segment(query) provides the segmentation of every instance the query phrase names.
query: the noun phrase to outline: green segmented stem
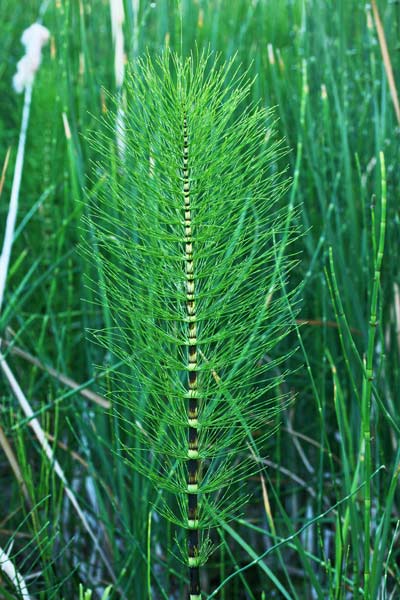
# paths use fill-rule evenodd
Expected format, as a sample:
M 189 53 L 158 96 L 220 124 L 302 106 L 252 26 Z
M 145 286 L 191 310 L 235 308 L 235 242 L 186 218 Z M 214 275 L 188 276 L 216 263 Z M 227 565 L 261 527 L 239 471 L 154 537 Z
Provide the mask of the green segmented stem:
M 368 342 L 363 378 L 362 397 L 362 435 L 364 447 L 365 480 L 364 503 L 364 599 L 368 600 L 372 597 L 371 592 L 370 548 L 371 532 L 371 488 L 372 468 L 371 445 L 371 405 L 373 389 L 375 341 L 378 322 L 379 294 L 381 272 L 385 242 L 386 220 L 386 174 L 384 156 L 383 152 L 380 152 L 381 184 L 381 216 L 378 246 L 374 260 L 374 275 L 371 296 Z
M 188 405 L 188 456 L 187 479 L 188 503 L 188 558 L 190 589 L 190 600 L 200 599 L 199 555 L 198 489 L 200 462 L 198 456 L 198 399 L 197 394 L 198 386 L 197 363 L 197 333 L 195 295 L 195 282 L 192 228 L 192 218 L 190 196 L 189 165 L 189 143 L 187 119 L 185 114 L 183 124 L 183 185 L 184 207 L 184 235 L 186 290 L 186 311 L 188 319 L 188 343 L 187 382 L 189 394 Z

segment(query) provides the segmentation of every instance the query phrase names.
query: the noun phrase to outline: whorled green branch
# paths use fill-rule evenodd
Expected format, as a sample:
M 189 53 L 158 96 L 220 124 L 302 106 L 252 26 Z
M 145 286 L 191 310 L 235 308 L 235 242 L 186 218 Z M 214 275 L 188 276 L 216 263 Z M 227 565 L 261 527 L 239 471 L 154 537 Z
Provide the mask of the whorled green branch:
M 233 62 L 220 66 L 209 54 L 183 60 L 166 51 L 159 59 L 139 61 L 134 67 L 127 85 L 126 152 L 110 176 L 105 159 L 98 165 L 108 182 L 92 210 L 91 225 L 95 230 L 100 256 L 104 293 L 113 312 L 114 330 L 96 334 L 126 365 L 120 380 L 120 393 L 112 399 L 121 419 L 122 442 L 127 460 L 164 492 L 156 507 L 163 515 L 187 531 L 186 559 L 190 570 L 190 597 L 200 598 L 199 566 L 206 561 L 210 548 L 207 531 L 221 519 L 231 518 L 247 498 L 235 495 L 235 486 L 260 468 L 247 449 L 256 430 L 259 445 L 273 430 L 274 415 L 285 405 L 275 392 L 282 378 L 274 367 L 285 358 L 274 358 L 273 349 L 287 334 L 291 321 L 280 282 L 285 282 L 289 261 L 275 259 L 282 254 L 276 246 L 287 242 L 285 213 L 277 205 L 288 184 L 277 170 L 277 160 L 285 150 L 274 139 L 269 111 L 247 105 L 251 85 L 234 70 Z M 105 134 L 93 142 L 104 157 L 115 129 L 110 119 Z

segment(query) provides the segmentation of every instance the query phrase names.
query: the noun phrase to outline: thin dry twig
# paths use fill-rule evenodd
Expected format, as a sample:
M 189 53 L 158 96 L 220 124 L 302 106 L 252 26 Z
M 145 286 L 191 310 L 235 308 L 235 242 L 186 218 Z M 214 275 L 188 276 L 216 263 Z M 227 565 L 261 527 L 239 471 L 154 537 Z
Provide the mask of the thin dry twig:
M 312 326 L 321 327 L 326 326 L 326 327 L 338 329 L 338 324 L 334 321 L 325 320 L 317 319 L 296 319 L 296 323 L 300 325 Z M 350 327 L 350 331 L 358 335 L 362 335 L 361 331 L 353 327 Z
M 400 106 L 391 62 L 386 40 L 386 38 L 376 2 L 376 0 L 371 0 L 371 2 L 375 24 L 377 31 L 381 52 L 387 77 L 391 96 L 394 108 L 398 123 L 400 126 Z
M 4 344 L 11 347 L 11 353 L 22 358 L 40 369 L 45 371 L 53 377 L 71 389 L 76 389 L 81 395 L 106 409 L 110 409 L 111 403 L 102 396 L 86 388 L 82 388 L 80 384 L 71 378 L 61 373 L 55 369 L 43 363 L 37 358 L 20 348 L 11 344 L 8 342 L 4 341 Z
M 274 522 L 270 503 L 267 488 L 263 474 L 260 474 L 260 478 L 262 490 L 262 494 L 265 512 L 266 513 L 270 528 L 273 535 L 276 535 L 276 530 Z
M 30 533 L 20 531 L 16 531 L 13 529 L 8 529 L 0 528 L 0 535 L 6 535 L 14 537 L 12 538 L 25 539 L 32 540 L 32 534 Z
M 295 430 L 281 425 L 281 429 L 286 432 L 291 434 L 289 435 L 292 437 L 294 436 L 307 442 L 311 445 L 319 449 L 325 453 L 329 453 L 328 449 L 324 448 L 320 443 L 306 435 Z M 341 464 L 339 457 L 334 454 L 331 454 L 332 458 L 337 464 Z
M 317 496 L 315 490 L 308 485 L 305 480 L 304 480 L 286 468 L 274 462 L 267 459 L 261 459 L 262 463 L 276 470 L 285 475 L 298 484 L 308 492 L 311 497 L 316 498 Z M 329 500 L 325 495 L 323 498 L 327 505 L 329 504 Z
M 5 434 L 3 429 L 0 424 L 0 444 L 16 477 L 17 480 L 21 487 L 24 496 L 28 506 L 31 507 L 32 503 L 20 468 L 17 459 L 11 446 Z
M 1 196 L 4 184 L 6 174 L 9 162 L 10 155 L 11 151 L 11 147 L 9 147 L 7 151 L 3 166 L 2 172 L 0 180 L 0 196 Z
M 46 436 L 49 441 L 57 443 L 57 446 L 69 454 L 72 458 L 78 462 L 84 467 L 87 469 L 89 465 L 88 464 L 78 453 L 73 450 L 70 449 L 67 444 L 64 443 L 59 440 L 56 440 L 55 436 L 51 434 L 46 432 Z
M 292 435 L 293 433 L 292 421 L 293 421 L 294 414 L 293 410 L 288 412 L 287 426 L 289 433 L 291 436 L 292 442 L 296 449 L 305 467 L 310 474 L 316 472 L 308 460 L 304 451 L 297 437 Z

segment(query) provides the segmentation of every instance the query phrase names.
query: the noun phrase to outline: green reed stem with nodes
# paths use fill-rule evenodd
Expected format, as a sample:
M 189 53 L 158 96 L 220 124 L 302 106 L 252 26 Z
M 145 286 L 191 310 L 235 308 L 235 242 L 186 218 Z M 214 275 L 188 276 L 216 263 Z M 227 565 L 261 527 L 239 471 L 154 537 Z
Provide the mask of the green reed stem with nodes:
M 372 467 L 371 444 L 371 406 L 373 394 L 377 397 L 377 391 L 374 387 L 374 362 L 376 335 L 376 329 L 378 325 L 378 313 L 381 273 L 385 242 L 387 205 L 386 174 L 384 155 L 381 151 L 379 157 L 381 177 L 381 205 L 379 229 L 379 235 L 377 241 L 375 229 L 376 225 L 374 207 L 372 207 L 371 232 L 372 240 L 373 270 L 373 276 L 370 294 L 370 307 L 368 327 L 368 338 L 366 354 L 363 360 L 358 354 L 347 322 L 339 291 L 335 273 L 332 248 L 330 248 L 330 278 L 328 277 L 332 300 L 335 308 L 336 318 L 339 325 L 339 333 L 344 359 L 348 366 L 349 360 L 343 338 L 343 331 L 350 341 L 352 350 L 358 358 L 362 373 L 362 386 L 361 395 L 357 392 L 354 381 L 355 398 L 360 402 L 361 420 L 360 445 L 358 455 L 360 461 L 353 478 L 352 489 L 356 488 L 361 472 L 364 480 L 364 512 L 363 516 L 364 540 L 364 597 L 368 599 L 374 596 L 374 591 L 375 582 L 370 580 L 371 574 L 371 491 Z
M 98 338 L 125 363 L 119 382 L 120 393 L 112 398 L 121 421 L 121 442 L 126 460 L 141 473 L 149 477 L 159 492 L 155 509 L 186 532 L 186 543 L 180 547 L 189 571 L 189 593 L 191 600 L 201 599 L 199 570 L 213 550 L 208 529 L 234 517 L 248 499 L 237 487 L 261 467 L 248 451 L 256 431 L 259 448 L 273 430 L 273 419 L 286 403 L 272 391 L 283 381 L 275 367 L 285 359 L 273 355 L 274 346 L 288 333 L 292 320 L 283 288 L 289 263 L 280 252 L 280 244 L 286 245 L 289 233 L 286 214 L 276 206 L 288 184 L 276 169 L 276 160 L 285 150 L 274 138 L 269 110 L 247 105 L 251 83 L 237 73 L 232 62 L 221 65 L 207 54 L 182 60 L 167 50 L 159 59 L 137 61 L 126 86 L 127 97 L 124 130 L 125 150 L 112 177 L 103 158 L 98 167 L 107 181 L 91 213 L 91 223 L 96 234 L 104 277 L 100 283 L 114 318 L 113 331 L 97 332 Z M 114 136 L 115 125 L 110 118 L 104 135 L 93 142 L 103 156 Z
M 374 274 L 371 293 L 367 351 L 365 361 L 365 369 L 363 373 L 362 398 L 361 406 L 362 414 L 362 435 L 364 443 L 365 484 L 364 505 L 364 596 L 366 600 L 371 599 L 370 578 L 370 568 L 371 508 L 371 477 L 372 473 L 371 456 L 371 405 L 373 389 L 375 341 L 378 322 L 378 306 L 381 271 L 385 242 L 387 198 L 386 193 L 386 176 L 384 154 L 380 151 L 381 187 L 381 209 L 379 235 L 377 248 L 375 238 L 375 219 L 373 213 L 372 226 L 372 232 L 374 256 Z

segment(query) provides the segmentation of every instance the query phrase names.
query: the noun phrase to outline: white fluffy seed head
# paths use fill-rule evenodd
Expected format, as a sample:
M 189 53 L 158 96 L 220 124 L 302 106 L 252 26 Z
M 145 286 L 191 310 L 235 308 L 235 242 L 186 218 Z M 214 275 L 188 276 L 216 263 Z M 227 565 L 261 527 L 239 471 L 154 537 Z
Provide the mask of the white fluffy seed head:
M 16 92 L 21 93 L 27 87 L 33 84 L 34 78 L 41 62 L 42 47 L 47 43 L 50 37 L 50 33 L 48 29 L 38 23 L 34 23 L 23 32 L 21 39 L 22 44 L 25 46 L 26 53 L 17 64 L 17 71 L 13 78 L 13 86 Z

